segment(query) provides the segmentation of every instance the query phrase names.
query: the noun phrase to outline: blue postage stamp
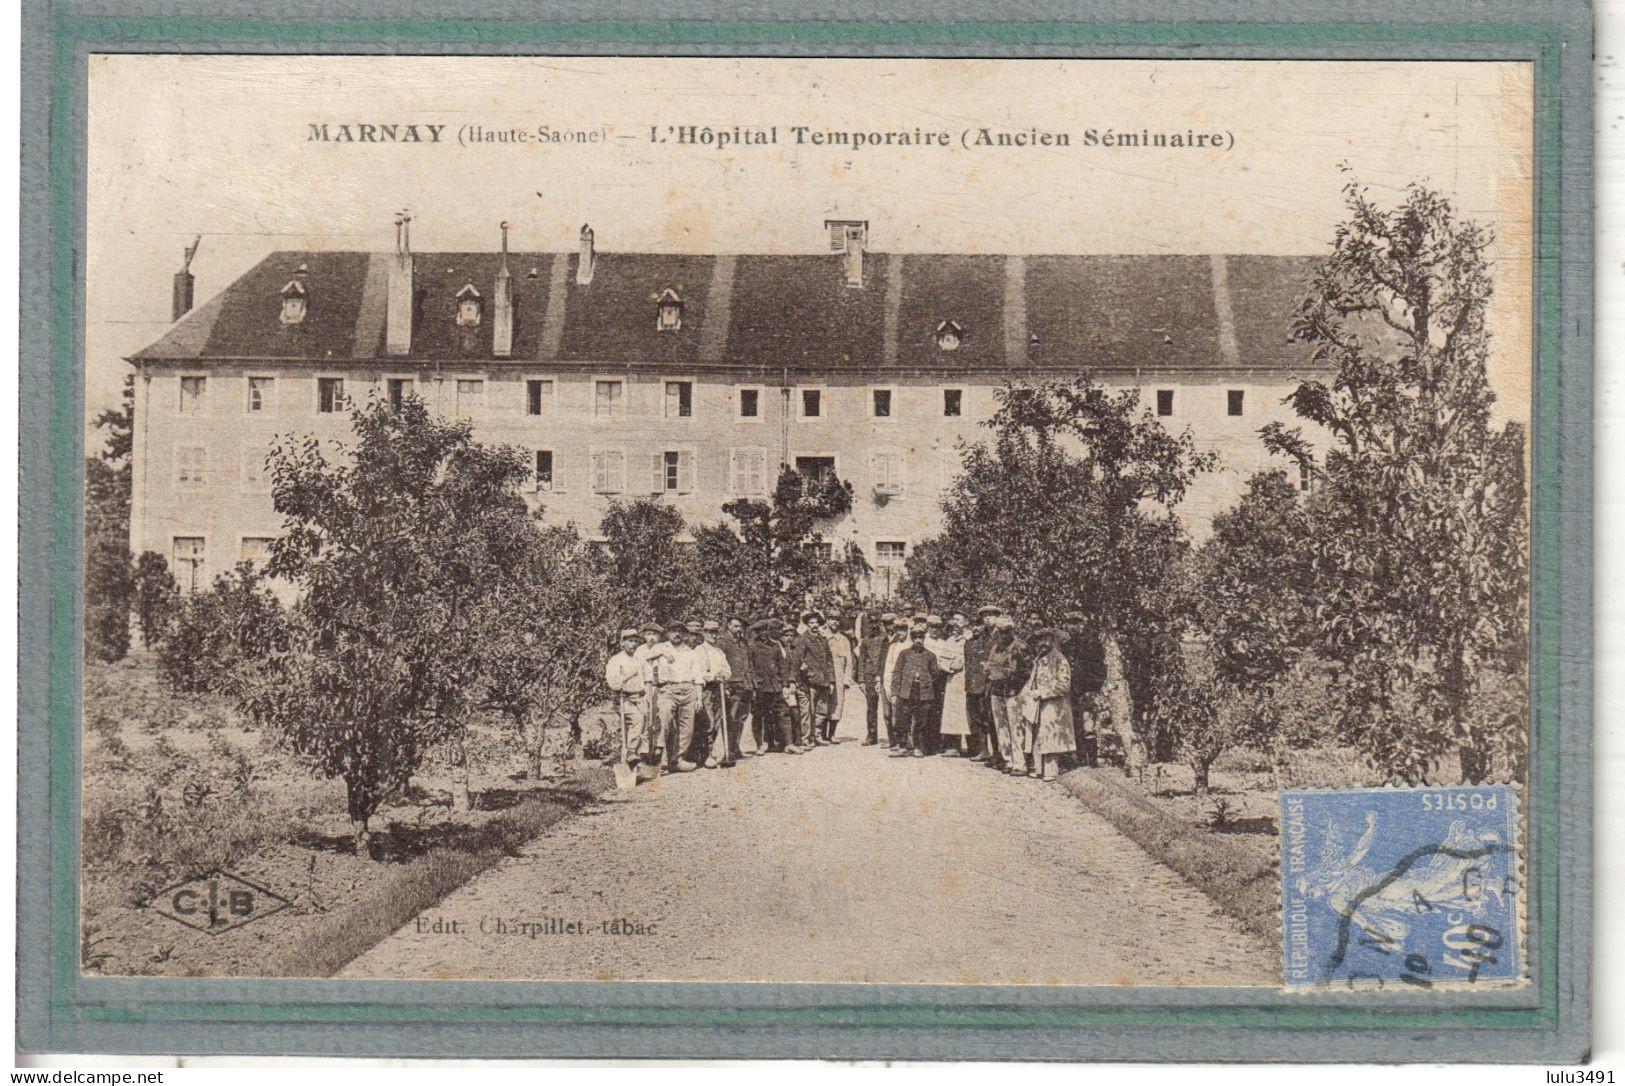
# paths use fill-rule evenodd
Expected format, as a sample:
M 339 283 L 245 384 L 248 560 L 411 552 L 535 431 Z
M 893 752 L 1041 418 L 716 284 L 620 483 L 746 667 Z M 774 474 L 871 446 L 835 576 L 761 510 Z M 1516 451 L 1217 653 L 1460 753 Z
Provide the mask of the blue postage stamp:
M 1520 932 L 1517 793 L 1505 786 L 1461 786 L 1440 788 L 1285 791 L 1280 794 L 1284 981 L 1286 988 L 1430 989 L 1517 983 L 1525 976 Z

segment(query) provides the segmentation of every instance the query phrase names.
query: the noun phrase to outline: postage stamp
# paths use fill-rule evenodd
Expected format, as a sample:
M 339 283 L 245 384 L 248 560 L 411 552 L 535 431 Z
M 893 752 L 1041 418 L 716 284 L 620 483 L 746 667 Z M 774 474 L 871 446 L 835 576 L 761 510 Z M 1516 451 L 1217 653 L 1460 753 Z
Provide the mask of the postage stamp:
M 1507 786 L 1288 792 L 1281 793 L 1284 984 L 1289 988 L 1432 988 L 1517 983 L 1523 979 L 1517 793 Z

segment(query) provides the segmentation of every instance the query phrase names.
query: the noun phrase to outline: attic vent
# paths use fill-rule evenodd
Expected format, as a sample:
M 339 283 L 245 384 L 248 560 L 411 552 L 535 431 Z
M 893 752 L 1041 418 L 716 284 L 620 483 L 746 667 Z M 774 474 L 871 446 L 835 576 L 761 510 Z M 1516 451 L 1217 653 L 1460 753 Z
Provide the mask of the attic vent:
M 945 320 L 938 325 L 935 331 L 935 338 L 938 348 L 943 351 L 953 351 L 959 347 L 963 338 L 963 328 L 958 322 L 951 320 Z
M 285 285 L 280 292 L 282 304 L 280 319 L 282 324 L 295 325 L 302 323 L 308 313 L 308 294 L 301 280 L 297 276 Z M 300 273 L 306 269 L 301 264 Z
M 472 283 L 467 283 L 456 296 L 457 304 L 456 324 L 460 327 L 476 327 L 480 325 L 482 317 L 482 297 Z
M 681 329 L 683 302 L 674 290 L 667 288 L 657 298 L 657 330 L 663 332 L 674 331 Z

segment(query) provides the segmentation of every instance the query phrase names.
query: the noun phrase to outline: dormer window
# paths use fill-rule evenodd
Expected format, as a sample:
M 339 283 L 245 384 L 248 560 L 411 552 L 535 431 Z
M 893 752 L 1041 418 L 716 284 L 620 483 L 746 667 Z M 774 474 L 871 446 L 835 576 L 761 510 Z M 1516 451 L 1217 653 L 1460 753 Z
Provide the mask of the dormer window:
M 669 288 L 661 293 L 657 300 L 657 330 L 663 332 L 675 331 L 681 329 L 683 302 L 675 291 Z
M 948 320 L 940 323 L 937 327 L 935 333 L 936 344 L 941 351 L 955 351 L 963 340 L 963 329 L 956 321 Z
M 464 286 L 456 296 L 457 306 L 456 326 L 467 328 L 480 326 L 482 317 L 483 299 L 473 284 L 469 283 Z
M 308 313 L 308 297 L 306 289 L 297 277 L 288 283 L 280 292 L 282 304 L 280 320 L 283 324 L 296 325 L 302 323 Z

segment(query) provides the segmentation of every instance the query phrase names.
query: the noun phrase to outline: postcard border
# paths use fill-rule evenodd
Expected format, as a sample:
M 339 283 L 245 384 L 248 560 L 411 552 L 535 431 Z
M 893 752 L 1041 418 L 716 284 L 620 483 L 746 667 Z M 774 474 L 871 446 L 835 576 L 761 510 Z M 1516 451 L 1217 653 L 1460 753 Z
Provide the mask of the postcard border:
M 170 17 L 82 15 L 44 0 L 25 3 L 21 415 L 21 628 L 50 634 L 19 638 L 19 1044 L 24 1050 L 375 1054 L 1103 1059 L 1438 1059 L 1437 1039 L 1449 1031 L 1452 1056 L 1480 1060 L 1579 1059 L 1589 1044 L 1590 855 L 1591 317 L 1589 13 L 1581 3 L 1493 4 L 1473 27 L 1442 21 L 1459 8 L 1432 0 L 1392 5 L 1391 23 L 1311 21 L 1333 4 L 1293 5 L 1298 22 L 1097 21 L 669 21 L 366 18 L 345 20 Z M 716 985 L 129 980 L 78 976 L 77 851 L 83 388 L 83 254 L 85 63 L 90 52 L 148 52 L 1019 56 L 1385 59 L 1527 59 L 1535 62 L 1536 217 L 1533 451 L 1531 841 L 1529 991 L 1436 1000 L 1325 997 L 1312 1007 L 1274 989 L 1151 990 Z

